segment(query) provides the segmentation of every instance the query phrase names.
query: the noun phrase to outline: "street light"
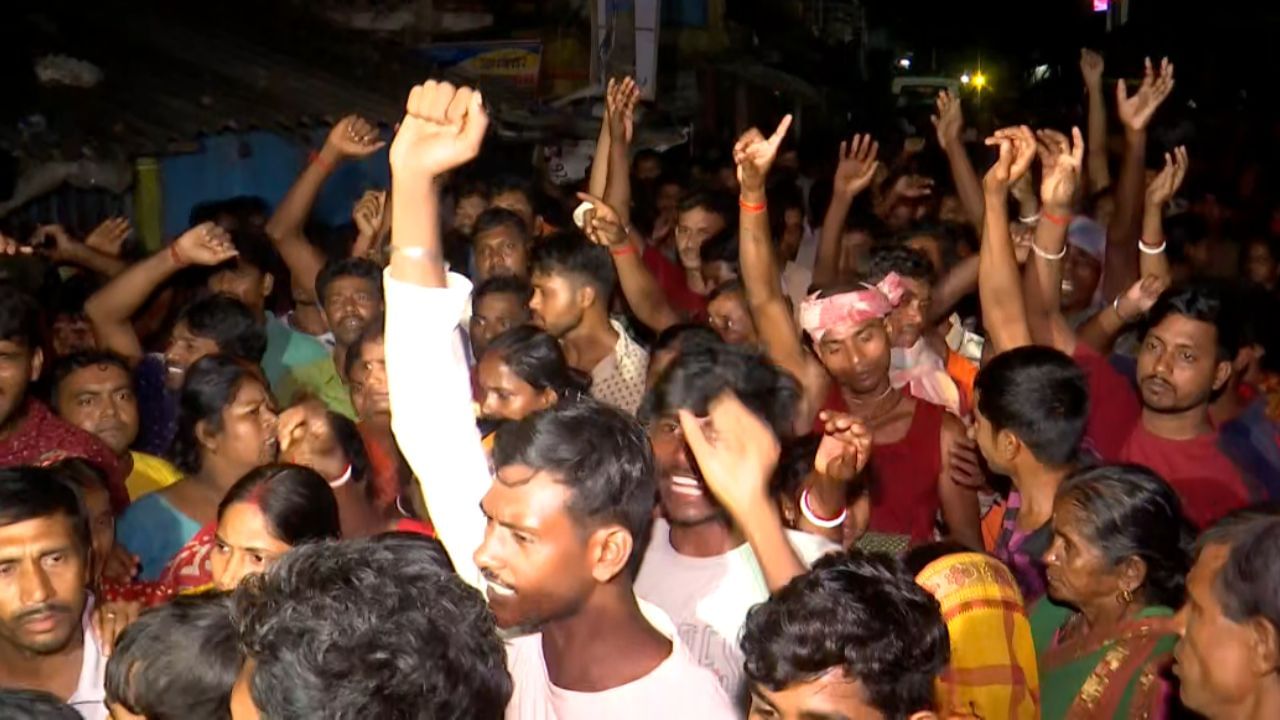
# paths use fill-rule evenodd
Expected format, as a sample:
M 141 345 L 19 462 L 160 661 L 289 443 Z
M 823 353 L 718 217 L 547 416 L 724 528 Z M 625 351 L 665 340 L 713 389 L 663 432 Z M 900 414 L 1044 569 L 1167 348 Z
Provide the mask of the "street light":
M 979 91 L 983 90 L 987 85 L 987 77 L 980 71 L 972 77 L 972 85 Z
M 967 71 L 960 76 L 961 83 L 968 86 L 972 82 L 972 78 Z

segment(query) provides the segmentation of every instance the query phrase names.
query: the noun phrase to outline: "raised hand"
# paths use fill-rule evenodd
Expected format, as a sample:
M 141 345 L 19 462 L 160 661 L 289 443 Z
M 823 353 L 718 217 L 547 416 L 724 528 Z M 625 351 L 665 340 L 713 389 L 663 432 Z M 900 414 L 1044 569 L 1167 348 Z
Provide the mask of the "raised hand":
M 1091 90 L 1102 88 L 1102 78 L 1105 67 L 1103 55 L 1093 50 L 1085 48 L 1081 49 L 1080 68 L 1086 87 Z
M 360 236 L 374 237 L 381 227 L 385 208 L 386 192 L 378 190 L 367 190 L 354 206 L 352 213 L 352 219 Z
M 136 620 L 142 610 L 141 603 L 134 601 L 108 601 L 96 606 L 91 621 L 92 628 L 97 636 L 101 648 L 104 655 L 110 655 L 119 636 L 132 622 Z
M 119 257 L 121 253 L 124 242 L 132 231 L 131 223 L 127 218 L 118 217 L 105 220 L 90 232 L 84 241 L 85 245 L 97 251 L 112 257 Z
M 1115 303 L 1115 310 L 1123 321 L 1132 322 L 1146 315 L 1154 305 L 1160 296 L 1170 285 L 1170 279 L 1154 275 L 1148 275 L 1135 283 L 1124 293 L 1118 297 Z
M 349 461 L 333 432 L 325 406 L 317 400 L 307 400 L 280 413 L 277 429 L 277 435 L 280 451 L 280 461 L 292 463 L 311 468 L 327 480 L 331 482 L 340 478 L 349 466 Z
M 963 129 L 963 116 L 959 98 L 953 95 L 947 90 L 942 90 L 939 94 L 936 102 L 938 114 L 931 117 L 939 143 L 944 151 L 960 146 Z
M 582 201 L 588 203 L 592 206 L 586 213 L 583 230 L 587 237 L 594 243 L 609 248 L 620 246 L 628 242 L 627 234 L 616 211 L 601 199 L 587 193 L 580 192 L 576 195 Z
M 35 248 L 55 262 L 66 262 L 71 259 L 80 243 L 69 236 L 63 225 L 55 224 L 39 226 L 33 234 L 29 243 L 31 247 Z
M 1036 137 L 1026 125 L 998 130 L 993 136 L 985 140 L 986 146 L 999 146 L 999 155 L 997 161 L 989 170 L 984 179 L 984 188 L 988 194 L 997 194 L 1002 198 L 1008 191 L 1009 186 L 1027 172 L 1036 154 Z
M 1078 128 L 1072 127 L 1072 141 L 1068 142 L 1065 136 L 1053 130 L 1041 130 L 1037 135 L 1040 143 L 1037 147 L 1043 169 L 1041 188 L 1041 202 L 1048 211 L 1061 211 L 1072 206 L 1076 190 L 1079 184 L 1085 149 L 1082 133 Z
M 852 482 L 862 471 L 870 459 L 872 443 L 872 435 L 865 425 L 846 413 L 823 411 L 818 416 L 824 424 L 824 432 L 815 456 L 814 466 L 819 475 L 830 480 L 846 483 Z
M 1161 208 L 1170 201 L 1182 184 L 1187 172 L 1189 161 L 1188 154 L 1185 146 L 1178 146 L 1173 152 L 1165 154 L 1165 166 L 1146 188 L 1146 202 L 1148 207 Z
M 838 163 L 833 181 L 834 191 L 847 198 L 854 197 L 867 189 L 871 183 L 879 166 L 878 156 L 879 144 L 868 134 L 854 136 L 850 142 L 841 142 L 838 157 Z
M 702 422 L 687 410 L 679 410 L 679 418 L 686 441 L 696 460 L 702 478 L 715 497 L 734 518 L 747 515 L 754 506 L 771 502 L 768 487 L 780 454 L 780 445 L 772 431 L 764 422 L 745 407 L 731 391 L 726 391 L 710 403 L 708 411 L 711 430 L 704 430 Z
M 766 139 L 757 128 L 751 128 L 738 140 L 733 149 L 733 157 L 737 167 L 737 176 L 740 187 L 745 191 L 763 191 L 767 174 L 777 156 L 778 149 L 792 122 L 792 117 L 789 113 L 781 121 L 772 135 Z
M 229 235 L 224 229 L 212 222 L 206 222 L 190 229 L 173 241 L 169 253 L 180 266 L 192 265 L 216 266 L 238 255 Z
M 640 98 L 640 89 L 632 77 L 628 76 L 621 79 L 609 79 L 606 93 L 606 112 L 607 124 L 611 138 L 618 138 L 629 144 L 632 139 L 634 131 L 634 109 Z
M 336 154 L 340 158 L 359 158 L 368 156 L 384 147 L 387 143 L 379 139 L 379 133 L 374 125 L 357 115 L 350 115 L 343 118 L 333 126 L 325 142 L 325 149 Z
M 917 175 L 904 175 L 899 177 L 890 189 L 889 195 L 894 198 L 917 199 L 928 197 L 932 192 L 935 181 L 929 177 Z
M 34 249 L 29 246 L 20 244 L 16 241 L 0 233 L 0 256 L 32 255 Z
M 464 86 L 457 88 L 447 82 L 428 81 L 412 89 L 406 103 L 406 112 L 391 147 L 390 162 L 393 174 L 399 178 L 427 181 L 474 159 L 479 152 L 489 122 L 480 93 Z
M 1151 60 L 1146 58 L 1144 68 L 1144 76 L 1137 91 L 1133 96 L 1129 96 L 1123 78 L 1117 82 L 1116 97 L 1118 114 L 1127 129 L 1135 132 L 1144 130 L 1158 108 L 1170 94 L 1174 86 L 1174 65 L 1166 57 L 1162 60 L 1159 75 L 1154 72 Z

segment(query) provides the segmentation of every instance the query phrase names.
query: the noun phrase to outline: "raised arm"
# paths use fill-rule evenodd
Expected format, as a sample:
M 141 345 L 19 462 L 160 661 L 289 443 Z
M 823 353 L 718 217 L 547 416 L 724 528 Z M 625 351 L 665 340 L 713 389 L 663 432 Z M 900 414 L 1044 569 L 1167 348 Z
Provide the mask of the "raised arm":
M 392 261 L 384 280 L 386 301 L 385 358 L 392 412 L 392 428 L 407 462 L 417 478 L 439 537 L 461 578 L 479 588 L 484 581 L 473 561 L 473 554 L 483 541 L 486 524 L 478 504 L 490 485 L 490 473 L 473 414 L 469 371 L 456 329 L 469 297 L 470 283 L 456 275 L 447 279 L 439 228 L 435 178 L 472 160 L 479 151 L 488 123 L 479 92 L 430 81 L 411 90 L 403 119 L 391 149 L 392 195 Z
M 1062 268 L 1072 201 L 1078 186 L 1085 149 L 1082 134 L 1074 127 L 1072 142 L 1056 131 L 1042 130 L 1038 135 L 1040 143 L 1038 147 L 1043 173 L 1041 192 L 1043 208 L 1032 245 L 1033 255 L 1026 269 L 1024 294 L 1032 337 L 1038 343 L 1053 346 L 1069 354 L 1074 350 L 1075 336 L 1062 314 L 1060 304 Z
M 214 223 L 208 222 L 192 228 L 175 240 L 169 247 L 127 268 L 85 302 L 85 312 L 93 328 L 100 348 L 116 353 L 135 363 L 142 359 L 144 352 L 131 320 L 134 315 L 158 287 L 176 272 L 189 265 L 215 266 L 237 255 L 228 233 Z
M 767 425 L 743 405 L 729 390 L 711 402 L 708 412 L 712 432 L 709 438 L 703 427 L 703 421 L 684 408 L 679 411 L 679 419 L 686 441 L 709 488 L 743 534 L 759 563 L 770 592 L 778 590 L 806 570 L 787 538 L 778 506 L 769 493 L 769 484 L 780 455 L 779 441 Z
M 1031 340 L 1028 329 L 1016 256 L 1009 230 L 1008 211 L 1008 193 L 1010 184 L 1027 172 L 1035 155 L 1035 138 L 1028 127 L 1002 129 L 986 140 L 986 144 L 999 146 L 999 157 L 984 179 L 985 212 L 983 237 L 979 254 L 979 294 L 984 323 L 996 353 L 1030 344 Z
M 385 146 L 385 142 L 379 140 L 376 127 L 359 117 L 351 114 L 334 125 L 317 157 L 304 169 L 268 221 L 265 229 L 290 272 L 294 287 L 309 297 L 314 293 L 315 279 L 325 263 L 324 254 L 316 247 L 310 244 L 304 234 L 304 227 L 315 201 L 325 182 L 340 163 L 347 159 L 366 157 Z
M 879 144 L 869 135 L 855 135 L 850 142 L 840 144 L 837 166 L 833 182 L 833 193 L 820 232 L 819 244 L 811 283 L 819 287 L 829 286 L 839 280 L 839 262 L 841 239 L 846 218 L 854 199 L 869 187 L 879 166 L 878 156 Z
M 1165 153 L 1165 166 L 1146 189 L 1143 222 L 1143 232 L 1139 242 L 1139 263 L 1141 275 L 1145 278 L 1151 276 L 1168 280 L 1172 277 L 1166 251 L 1166 243 L 1163 231 L 1164 210 L 1184 181 L 1189 163 L 1189 157 L 1185 146 L 1179 146 L 1171 153 Z
M 937 101 L 938 114 L 932 118 L 940 145 L 946 156 L 959 199 L 975 228 L 982 231 L 985 206 L 983 188 L 963 143 L 963 115 L 959 98 L 951 95 L 949 91 L 944 90 L 939 93 Z
M 592 205 L 593 209 L 587 213 L 584 232 L 590 240 L 608 249 L 613 260 L 624 296 L 632 311 L 640 321 L 656 333 L 661 332 L 672 325 L 681 322 L 681 317 L 672 307 L 656 281 L 643 262 L 635 242 L 628 239 L 628 234 L 617 211 L 600 198 L 584 193 L 578 193 L 579 199 Z
M 1093 193 L 1107 189 L 1112 184 L 1107 160 L 1107 119 L 1103 84 L 1104 60 L 1102 55 L 1092 50 L 1082 48 L 1081 53 L 1080 66 L 1087 95 L 1088 111 L 1087 136 L 1088 154 L 1086 163 L 1088 192 Z
M 77 266 L 109 278 L 118 275 L 128 265 L 118 257 L 98 250 L 86 243 L 73 239 L 60 224 L 40 226 L 32 239 L 32 246 L 42 248 L 43 253 L 55 263 Z
M 640 96 L 640 91 L 633 78 L 627 77 L 617 81 L 611 80 L 608 89 L 606 121 L 609 127 L 611 141 L 608 164 L 607 181 L 603 199 L 617 214 L 623 227 L 627 227 L 630 223 L 631 190 L 630 177 L 630 144 L 633 128 L 633 113 Z
M 1174 66 L 1165 58 L 1162 63 L 1160 75 L 1155 75 L 1150 59 L 1146 60 L 1144 77 L 1137 92 L 1132 97 L 1128 96 L 1123 80 L 1118 81 L 1116 93 L 1118 113 L 1125 127 L 1125 152 L 1116 195 L 1116 212 L 1108 229 L 1102 282 L 1105 300 L 1116 297 L 1138 279 L 1139 265 L 1136 244 L 1141 227 L 1141 210 L 1144 201 L 1147 128 L 1155 112 L 1172 91 L 1174 84 Z

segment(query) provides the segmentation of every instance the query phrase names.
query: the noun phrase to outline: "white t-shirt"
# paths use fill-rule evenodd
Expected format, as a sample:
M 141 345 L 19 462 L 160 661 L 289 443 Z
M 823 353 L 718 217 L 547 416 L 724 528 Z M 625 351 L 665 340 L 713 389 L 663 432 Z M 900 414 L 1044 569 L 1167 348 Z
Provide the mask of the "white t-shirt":
M 508 720 L 648 720 L 668 718 L 696 718 L 700 720 L 735 720 L 737 713 L 714 675 L 699 667 L 689 655 L 676 634 L 670 620 L 658 609 L 641 601 L 641 610 L 652 625 L 672 641 L 672 654 L 652 671 L 640 679 L 606 691 L 590 693 L 565 690 L 552 684 L 547 674 L 540 633 L 527 635 L 507 641 L 508 667 L 515 691 L 505 713 Z
M 770 597 L 762 569 L 750 547 L 745 543 L 726 554 L 705 558 L 680 555 L 671 545 L 669 523 L 658 518 L 635 585 L 636 595 L 662 609 L 675 623 L 681 640 L 696 661 L 716 674 L 726 692 L 737 698 L 743 681 L 743 657 L 739 644 L 748 609 Z M 787 530 L 788 539 L 803 563 L 808 567 L 815 559 L 840 548 L 833 542 L 811 534 Z

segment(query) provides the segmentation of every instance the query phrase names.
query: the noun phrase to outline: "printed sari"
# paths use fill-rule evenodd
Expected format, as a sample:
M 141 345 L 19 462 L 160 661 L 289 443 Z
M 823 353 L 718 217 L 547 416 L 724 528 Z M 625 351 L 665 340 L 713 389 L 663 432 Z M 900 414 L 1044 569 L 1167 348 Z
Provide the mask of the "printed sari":
M 126 584 L 104 583 L 103 594 L 107 600 L 136 601 L 148 608 L 165 602 L 180 594 L 187 594 L 203 592 L 212 586 L 211 556 L 215 545 L 216 525 L 211 524 L 204 527 L 179 550 L 166 566 L 158 579 L 150 582 L 134 581 Z
M 916 576 L 916 581 L 938 600 L 950 636 L 951 660 L 936 684 L 938 707 L 942 715 L 998 719 L 1035 720 L 1039 717 L 1039 680 L 1031 629 L 1018 586 L 1010 570 L 993 557 L 978 553 L 959 553 L 945 556 L 929 564 Z
M 1122 623 L 1111 636 L 1105 639 L 1062 640 L 1062 630 L 1076 612 L 1053 603 L 1046 596 L 1033 607 L 1031 617 L 1042 681 L 1042 703 L 1045 720 L 1162 719 L 1168 717 L 1170 686 L 1160 675 L 1170 662 L 1177 637 L 1173 625 L 1173 611 L 1167 607 L 1153 606 L 1145 608 L 1135 617 Z

